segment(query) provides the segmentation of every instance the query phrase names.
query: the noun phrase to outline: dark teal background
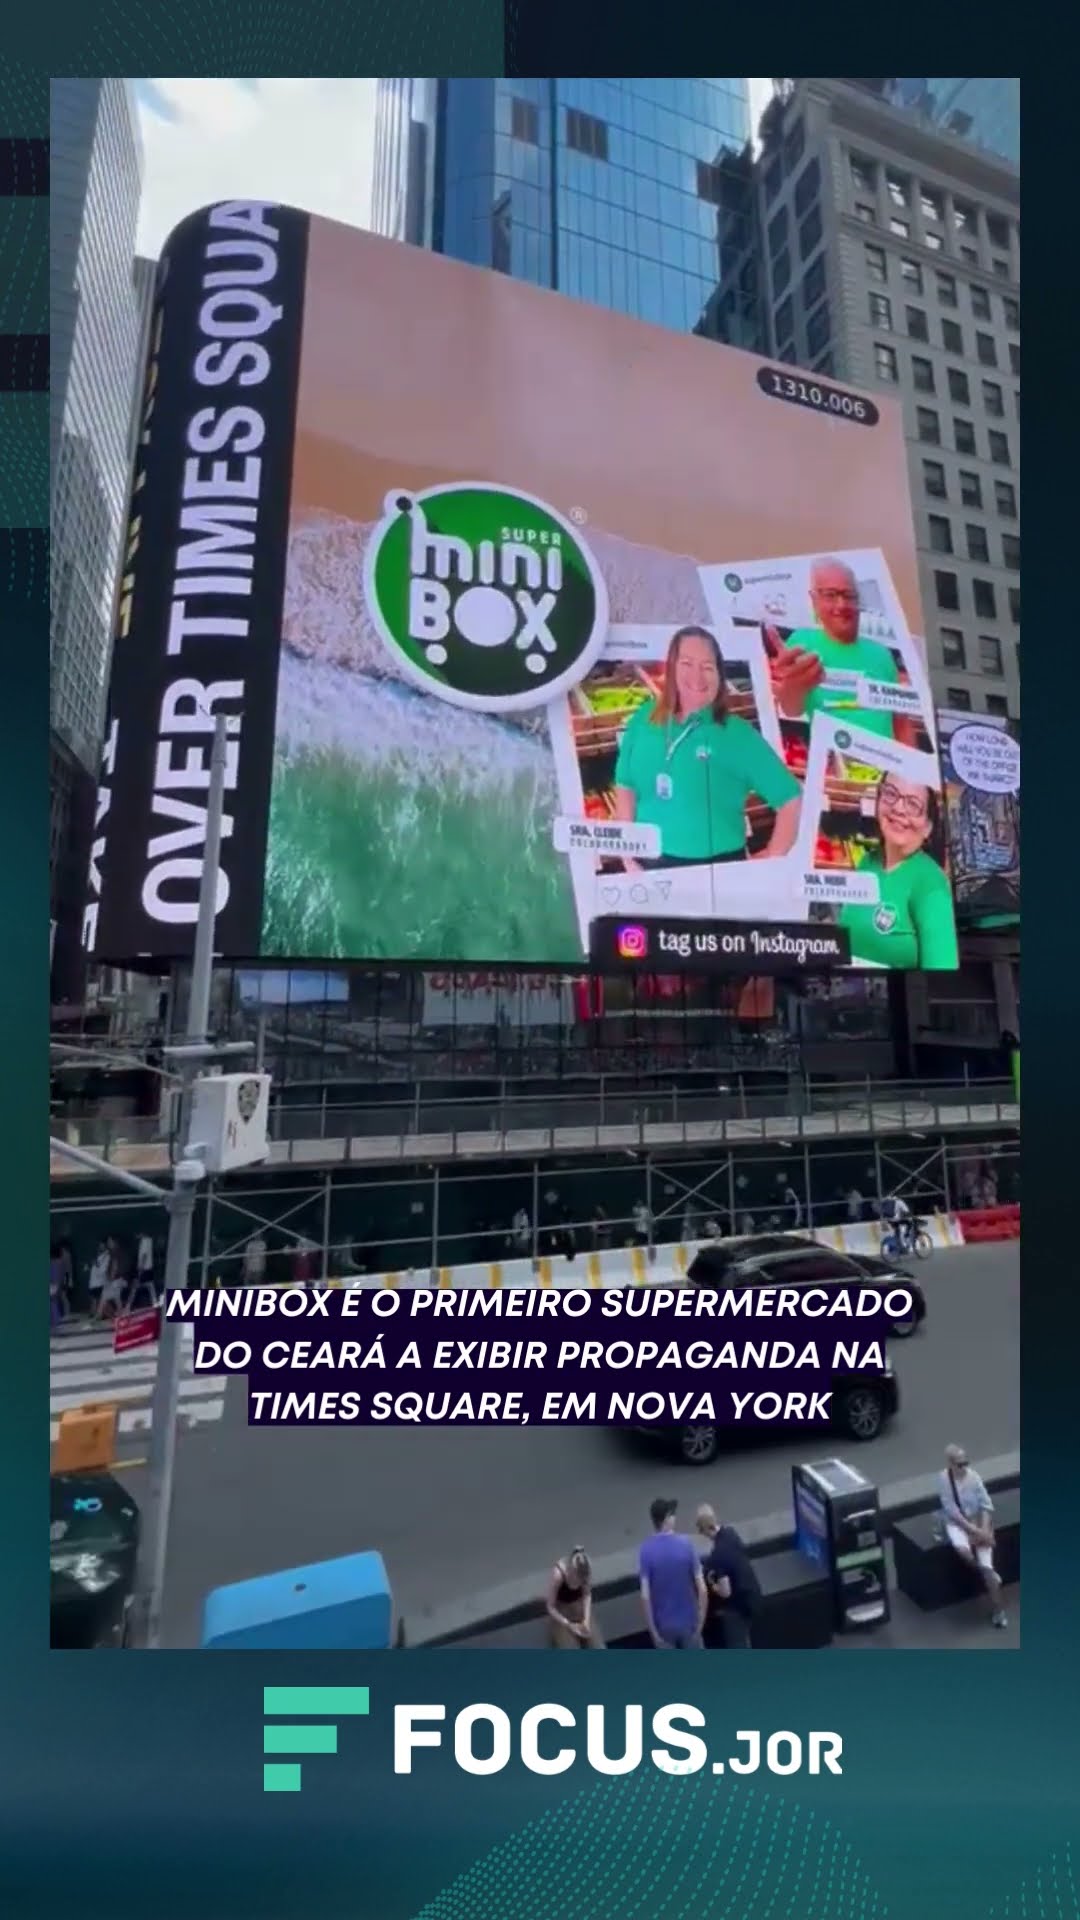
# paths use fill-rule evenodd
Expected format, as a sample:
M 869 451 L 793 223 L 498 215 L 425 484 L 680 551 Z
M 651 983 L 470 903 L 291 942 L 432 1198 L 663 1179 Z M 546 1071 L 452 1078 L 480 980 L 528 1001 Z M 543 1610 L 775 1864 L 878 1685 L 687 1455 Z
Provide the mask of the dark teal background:
M 426 1908 L 433 1920 L 629 1920 L 871 1920 L 1078 1919 L 1080 1764 L 1078 1626 L 1077 1138 L 1076 890 L 1074 463 L 1064 441 L 1075 400 L 1076 249 L 1051 243 L 1050 142 L 1066 157 L 1070 110 L 1046 61 L 1028 145 L 1028 325 L 1040 331 L 1025 390 L 1031 455 L 1027 496 L 1029 632 L 1038 638 L 1025 691 L 1026 1077 L 1024 1300 L 1025 1506 L 1023 1649 L 1013 1656 L 881 1653 L 864 1660 L 773 1654 L 742 1662 L 655 1663 L 620 1654 L 582 1665 L 535 1655 L 440 1653 L 324 1658 L 167 1654 L 90 1658 L 47 1652 L 45 1266 L 47 1251 L 47 592 L 41 540 L 47 501 L 45 398 L 0 398 L 0 639 L 5 669 L 0 1124 L 3 1237 L 0 1427 L 6 1439 L 0 1572 L 0 1913 L 115 1920 L 409 1920 Z M 19 9 L 6 29 L 0 129 L 25 136 L 48 130 L 48 73 L 503 71 L 503 15 L 487 0 L 407 0 L 383 7 L 245 0 L 168 9 L 114 2 Z M 409 1779 L 389 1771 L 393 1700 L 495 1701 L 511 1712 L 552 1697 L 571 1705 L 688 1699 L 707 1711 L 717 1752 L 726 1731 L 829 1728 L 844 1736 L 843 1778 L 668 1781 L 650 1770 L 605 1783 L 579 1769 L 549 1782 L 514 1768 L 485 1781 L 459 1774 L 446 1754 L 419 1754 Z M 657 17 L 515 0 L 508 69 L 598 71 L 619 18 L 615 64 L 638 73 L 657 65 Z M 262 1795 L 263 1684 L 369 1684 L 371 1717 L 342 1724 L 340 1756 L 307 1761 L 299 1796 Z M 0 287 L 7 331 L 46 325 L 47 203 L 0 204 Z M 704 21 L 689 46 L 666 8 L 661 57 L 677 72 L 714 64 Z M 989 71 L 998 69 L 984 17 L 954 19 Z M 761 63 L 727 18 L 724 65 Z M 789 50 L 797 64 L 804 18 L 791 11 Z M 958 1364 L 979 1369 L 979 1326 Z M 768 45 L 790 30 L 774 9 Z M 357 1436 L 358 1527 L 364 1438 Z

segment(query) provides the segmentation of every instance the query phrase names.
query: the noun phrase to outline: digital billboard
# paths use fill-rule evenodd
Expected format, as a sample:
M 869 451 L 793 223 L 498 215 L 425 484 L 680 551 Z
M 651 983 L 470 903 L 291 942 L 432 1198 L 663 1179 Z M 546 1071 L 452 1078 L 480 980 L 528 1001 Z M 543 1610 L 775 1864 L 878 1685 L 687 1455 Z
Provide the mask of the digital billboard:
M 991 926 L 1015 922 L 1020 912 L 1020 746 L 1005 718 L 939 709 L 938 723 L 951 864 L 957 915 L 963 924 Z
M 933 706 L 921 644 L 917 572 L 900 409 L 850 389 L 277 205 L 235 202 L 204 209 L 175 231 L 159 268 L 84 936 L 102 960 L 183 958 L 193 947 L 215 714 L 229 716 L 229 747 L 216 946 L 225 958 L 752 973 L 957 964 Z

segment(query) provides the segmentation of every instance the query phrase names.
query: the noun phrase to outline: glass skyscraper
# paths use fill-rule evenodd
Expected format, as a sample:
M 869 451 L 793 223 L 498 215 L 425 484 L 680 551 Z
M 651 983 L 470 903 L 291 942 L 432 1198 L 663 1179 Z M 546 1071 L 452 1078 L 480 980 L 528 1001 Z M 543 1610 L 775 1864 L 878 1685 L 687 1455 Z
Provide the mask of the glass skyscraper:
M 750 135 L 748 83 L 743 79 L 392 79 L 379 81 L 373 216 L 377 231 L 662 325 L 757 344 L 756 268 L 748 143 Z
M 902 78 L 864 82 L 893 104 L 915 112 L 935 126 L 955 134 L 974 145 L 1007 159 L 1018 168 L 1020 164 L 1020 83 L 1018 78 Z

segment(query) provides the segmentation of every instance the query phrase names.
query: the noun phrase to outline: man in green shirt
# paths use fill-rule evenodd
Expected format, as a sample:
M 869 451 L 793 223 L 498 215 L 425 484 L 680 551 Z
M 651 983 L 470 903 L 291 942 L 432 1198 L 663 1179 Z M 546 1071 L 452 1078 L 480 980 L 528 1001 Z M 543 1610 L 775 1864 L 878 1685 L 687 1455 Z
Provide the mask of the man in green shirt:
M 818 626 L 794 630 L 785 645 L 773 628 L 764 629 L 771 656 L 774 687 L 779 712 L 786 717 L 811 719 L 819 711 L 914 748 L 918 743 L 918 723 L 913 716 L 860 706 L 853 676 L 891 686 L 900 683 L 896 662 L 889 647 L 859 635 L 860 600 L 857 583 L 850 568 L 836 559 L 818 559 L 811 568 L 810 597 Z

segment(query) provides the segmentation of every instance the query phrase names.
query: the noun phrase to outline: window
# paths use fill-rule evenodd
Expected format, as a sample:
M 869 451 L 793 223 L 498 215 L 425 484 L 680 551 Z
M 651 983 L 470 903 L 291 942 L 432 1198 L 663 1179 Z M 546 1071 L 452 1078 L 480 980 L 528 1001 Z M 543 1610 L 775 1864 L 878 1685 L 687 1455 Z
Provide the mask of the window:
M 949 708 L 967 712 L 972 711 L 972 700 L 970 691 L 964 688 L 949 687 L 946 691 L 946 703 Z
M 833 355 L 829 352 L 824 354 L 821 358 L 813 363 L 813 371 L 829 376 L 834 375 Z
M 972 312 L 977 319 L 991 319 L 991 306 L 989 293 L 984 289 L 978 286 L 971 286 L 970 293 Z
M 1010 618 L 1013 624 L 1018 627 L 1021 623 L 1020 616 L 1020 588 L 1007 588 Z
M 959 249 L 960 257 L 967 263 L 974 266 L 978 266 L 979 262 L 979 258 L 977 250 L 969 246 L 961 246 Z
M 947 497 L 947 490 L 944 466 L 940 462 L 923 460 L 922 465 L 924 488 L 928 496 L 943 499 Z
M 1008 347 L 1010 370 L 1016 377 L 1020 377 L 1021 370 L 1020 361 L 1020 346 L 1014 342 L 1010 342 Z
M 879 330 L 886 331 L 892 331 L 892 321 L 891 302 L 887 296 L 871 292 L 869 296 L 869 304 L 870 324 Z
M 957 288 L 955 278 L 949 274 L 938 272 L 936 276 L 937 292 L 939 301 L 942 306 L 953 308 L 957 307 Z
M 876 342 L 874 348 L 874 364 L 878 379 L 885 383 L 896 384 L 898 377 L 898 365 L 896 352 L 893 348 Z
M 820 166 L 818 160 L 814 157 L 804 168 L 796 184 L 794 195 L 794 204 L 796 217 L 803 215 L 810 207 L 817 195 L 820 184 Z
M 942 321 L 942 333 L 943 345 L 948 352 L 963 356 L 964 348 L 962 329 L 956 322 L 947 319 Z
M 928 519 L 931 551 L 943 554 L 951 554 L 953 550 L 951 523 L 947 517 L 931 514 Z
M 998 515 L 1002 517 L 1016 518 L 1017 512 L 1017 504 L 1014 486 L 1010 483 L 994 480 L 995 505 Z
M 807 349 L 810 356 L 815 356 L 827 346 L 829 340 L 830 318 L 828 302 L 824 302 L 820 305 L 807 323 L 806 333 Z
M 921 296 L 923 292 L 923 282 L 922 269 L 918 262 L 909 258 L 902 257 L 900 263 L 900 275 L 903 282 L 915 292 Z
M 963 635 L 959 630 L 942 627 L 941 632 L 943 663 L 946 668 L 966 670 L 966 655 Z
M 804 312 L 811 311 L 825 292 L 826 278 L 825 259 L 823 254 L 815 260 L 805 275 L 802 286 L 802 299 Z
M 934 576 L 936 601 L 938 606 L 944 610 L 955 611 L 959 610 L 959 597 L 957 576 L 951 572 L 935 571 Z
M 696 163 L 697 187 L 698 197 L 713 205 L 721 205 L 723 200 L 724 172 L 720 167 L 699 159 Z
M 907 331 L 910 338 L 921 341 L 927 341 L 929 337 L 928 323 L 925 311 L 918 307 L 906 306 L 905 313 Z
M 906 208 L 909 204 L 909 181 L 903 176 L 887 170 L 886 175 L 886 189 L 891 204 L 899 208 Z
M 956 231 L 963 234 L 977 234 L 977 215 L 974 207 L 958 200 L 954 202 L 954 223 Z
M 1003 565 L 1009 570 L 1019 572 L 1021 563 L 1020 551 L 1021 545 L 1019 537 L 1009 534 L 1003 534 L 1002 539 Z
M 1005 322 L 1007 328 L 1012 331 L 1020 331 L 1020 309 L 1019 302 L 1011 298 L 1005 298 L 1002 303 Z
M 797 358 L 795 346 L 793 340 L 789 340 L 780 347 L 777 358 L 786 363 L 794 364 Z
M 819 244 L 822 234 L 822 220 L 820 208 L 815 206 L 803 221 L 799 231 L 799 244 L 800 256 L 803 261 L 807 260 Z
M 993 274 L 1002 279 L 1008 279 L 1012 277 L 1009 262 L 999 257 L 992 257 L 991 264 Z
M 867 273 L 870 280 L 884 285 L 887 281 L 887 266 L 886 255 L 883 249 L 875 245 L 867 244 L 864 249 Z
M 931 230 L 924 233 L 924 244 L 928 250 L 935 252 L 941 251 L 943 247 L 943 240 L 941 235 Z
M 927 359 L 917 356 L 912 356 L 911 366 L 914 387 L 917 392 L 926 393 L 932 393 L 935 389 L 934 371 L 932 363 Z
M 785 247 L 776 257 L 772 264 L 772 277 L 774 298 L 779 296 L 787 286 L 790 280 L 791 272 L 790 254 Z
M 979 646 L 980 666 L 983 673 L 999 677 L 1003 674 L 1002 650 L 1000 641 L 995 636 L 979 635 Z
M 531 101 L 514 96 L 511 101 L 511 134 L 513 139 L 535 146 L 539 144 L 539 115 L 537 105 Z
M 975 611 L 979 617 L 992 620 L 996 618 L 996 596 L 993 583 L 976 578 L 972 583 Z
M 855 192 L 873 195 L 876 191 L 876 164 L 853 154 L 849 154 L 849 166 L 851 183 Z
M 961 470 L 959 474 L 961 501 L 966 506 L 982 508 L 982 493 L 980 477 L 975 473 L 969 471 Z
M 982 381 L 982 392 L 984 405 L 988 414 L 994 417 L 1004 417 L 1004 405 L 1003 390 L 999 384 L 987 381 Z
M 1007 719 L 1011 717 L 1007 697 L 996 694 L 987 694 L 986 699 L 986 709 L 988 714 Z
M 997 367 L 997 355 L 996 344 L 992 335 L 979 331 L 976 335 L 977 356 L 980 364 L 990 367 Z
M 788 295 L 776 309 L 774 319 L 777 339 L 787 339 L 793 334 L 793 305 L 792 298 Z
M 989 434 L 990 456 L 993 463 L 1007 465 L 1011 464 L 1008 438 L 1006 434 L 992 429 Z
M 889 222 L 889 230 L 893 235 L 905 239 L 910 238 L 910 224 L 907 220 L 893 216 Z
M 767 234 L 770 255 L 775 257 L 786 240 L 788 231 L 788 212 L 786 207 L 780 209 L 769 223 Z
M 970 391 L 968 377 L 963 371 L 950 367 L 947 371 L 948 388 L 950 397 L 954 402 L 965 406 L 970 404 Z
M 953 425 L 954 431 L 954 444 L 957 452 L 974 455 L 977 451 L 975 431 L 971 422 L 958 417 L 954 417 Z
M 765 190 L 767 202 L 771 202 L 779 191 L 782 183 L 782 163 L 778 157 L 767 168 L 764 178 Z
M 986 529 L 978 524 L 967 524 L 965 528 L 968 558 L 974 562 L 989 563 L 989 549 Z
M 876 211 L 874 207 L 866 203 L 855 203 L 855 217 L 865 224 L 876 225 Z
M 986 217 L 986 228 L 988 237 L 992 246 L 1008 251 L 1010 246 L 1010 233 L 1008 220 L 999 214 L 987 212 Z
M 918 438 L 922 443 L 940 445 L 940 421 L 936 410 L 920 407 L 916 411 Z
M 577 109 L 569 109 L 567 113 L 566 134 L 568 147 L 602 162 L 608 160 L 608 129 L 605 122 Z
M 805 149 L 805 129 L 801 115 L 788 132 L 783 143 L 783 158 L 785 171 L 790 175 L 798 165 Z
M 923 219 L 942 222 L 944 217 L 943 201 L 937 193 L 923 186 L 920 192 L 920 205 Z

